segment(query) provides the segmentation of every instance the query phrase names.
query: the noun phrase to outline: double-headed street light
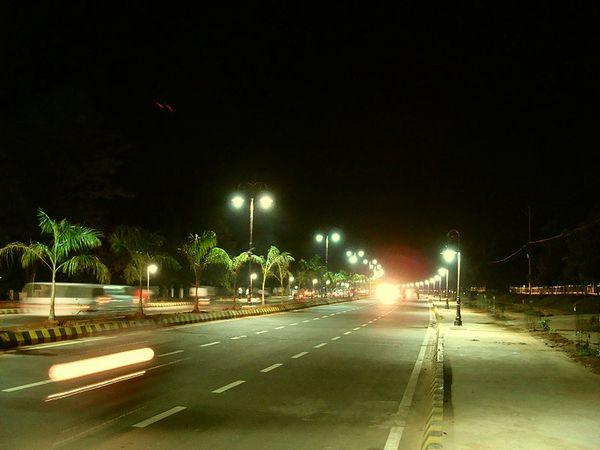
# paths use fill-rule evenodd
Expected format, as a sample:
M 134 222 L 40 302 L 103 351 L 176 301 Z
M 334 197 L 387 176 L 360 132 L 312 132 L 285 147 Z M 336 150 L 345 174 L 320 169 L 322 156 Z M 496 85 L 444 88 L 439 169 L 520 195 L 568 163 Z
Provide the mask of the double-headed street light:
M 462 321 L 461 312 L 460 305 L 461 307 L 460 290 L 460 275 L 461 263 L 460 240 L 460 236 L 458 230 L 452 230 L 448 233 L 448 237 L 456 241 L 457 245 L 457 250 L 449 248 L 446 249 L 441 253 L 444 259 L 448 263 L 453 263 L 455 256 L 457 260 L 457 276 L 456 299 L 456 316 L 454 324 L 456 326 L 462 326 Z
M 333 243 L 338 243 L 341 239 L 341 234 L 335 231 L 331 231 L 325 234 L 318 233 L 315 237 L 316 242 L 320 243 L 325 242 L 325 269 L 326 275 L 328 272 L 328 268 L 329 246 L 329 242 L 330 238 Z M 327 295 L 327 286 L 326 290 L 325 294 Z
M 350 264 L 356 264 L 360 261 L 358 260 L 363 257 L 365 253 L 363 250 L 359 250 L 358 252 L 354 252 L 350 250 L 346 250 L 346 255 Z
M 251 256 L 253 251 L 253 231 L 254 223 L 255 201 L 254 195 L 251 195 L 249 205 L 249 240 L 248 255 Z M 264 210 L 269 210 L 273 205 L 274 201 L 271 195 L 267 193 L 262 193 L 258 198 L 259 207 Z M 249 257 L 248 264 L 249 290 L 248 291 L 248 303 L 251 303 L 252 293 L 252 259 Z M 245 200 L 244 196 L 237 194 L 231 200 L 232 206 L 236 209 L 240 209 L 244 206 Z

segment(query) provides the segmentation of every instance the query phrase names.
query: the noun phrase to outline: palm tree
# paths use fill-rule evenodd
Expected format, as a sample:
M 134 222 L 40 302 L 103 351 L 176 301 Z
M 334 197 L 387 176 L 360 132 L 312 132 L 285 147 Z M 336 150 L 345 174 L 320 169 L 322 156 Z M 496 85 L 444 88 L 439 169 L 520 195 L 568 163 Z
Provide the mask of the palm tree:
M 354 273 L 350 276 L 350 280 L 353 284 L 353 288 L 356 292 L 357 287 L 358 286 L 356 285 L 360 283 L 364 285 L 369 279 L 366 275 L 362 274 Z
M 196 302 L 194 310 L 196 313 L 198 310 L 198 293 L 200 282 L 202 275 L 209 265 L 214 264 L 224 264 L 229 256 L 224 250 L 217 247 L 217 239 L 215 231 L 204 231 L 202 235 L 194 234 L 190 234 L 187 240 L 179 250 L 187 259 L 195 278 L 195 294 Z
M 85 252 L 101 245 L 100 239 L 102 235 L 99 231 L 79 225 L 71 224 L 65 219 L 58 221 L 53 220 L 40 208 L 38 212 L 38 222 L 42 235 L 47 235 L 51 237 L 50 242 L 46 244 L 38 242 L 27 244 L 20 242 L 13 242 L 0 249 L 0 257 L 10 258 L 20 254 L 22 267 L 27 268 L 39 261 L 50 270 L 52 282 L 51 291 L 50 308 L 48 321 L 55 322 L 55 300 L 56 276 L 60 270 L 67 275 L 72 275 L 84 271 L 89 271 L 102 283 L 109 282 L 110 274 L 106 266 L 96 257 Z
M 262 272 L 262 287 L 261 302 L 263 306 L 265 303 L 264 298 L 265 286 L 267 278 L 274 275 L 274 271 L 277 266 L 283 264 L 289 265 L 294 259 L 289 252 L 281 252 L 276 246 L 271 246 L 266 257 L 260 256 L 256 260 L 260 264 Z
M 139 313 L 143 316 L 143 280 L 149 265 L 154 263 L 161 266 L 178 270 L 181 266 L 175 259 L 168 255 L 159 252 L 165 240 L 159 234 L 145 230 L 139 227 L 120 226 L 110 235 L 111 249 L 113 252 L 126 258 L 126 262 L 122 270 L 126 282 L 130 284 L 139 283 Z
M 233 291 L 233 306 L 236 307 L 237 293 L 237 282 L 239 274 L 244 264 L 251 260 L 256 263 L 260 263 L 258 255 L 254 255 L 247 251 L 243 252 L 232 258 L 229 255 L 225 250 L 215 247 L 209 257 L 209 263 L 218 264 L 225 266 L 228 281 Z
M 284 287 L 284 281 L 290 274 L 290 263 L 295 260 L 292 258 L 290 259 L 281 259 L 275 266 L 274 272 L 274 276 L 280 283 L 282 294 L 285 292 Z
M 300 289 L 305 283 L 312 287 L 311 280 L 315 278 L 320 278 L 322 273 L 325 271 L 325 266 L 322 264 L 321 259 L 318 255 L 316 255 L 307 260 L 301 259 L 298 263 L 298 276 Z

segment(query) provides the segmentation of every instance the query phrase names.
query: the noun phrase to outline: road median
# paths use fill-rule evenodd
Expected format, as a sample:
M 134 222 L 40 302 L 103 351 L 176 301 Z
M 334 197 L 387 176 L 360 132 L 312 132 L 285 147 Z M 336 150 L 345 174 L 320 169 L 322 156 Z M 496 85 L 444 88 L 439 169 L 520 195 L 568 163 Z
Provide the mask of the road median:
M 440 329 L 439 322 L 441 319 L 436 306 L 432 305 L 435 316 L 435 337 L 433 349 L 431 353 L 433 372 L 427 391 L 429 411 L 425 425 L 423 435 L 421 446 L 423 450 L 443 449 L 443 424 L 444 380 L 444 363 L 443 336 L 440 336 Z
M 0 332 L 0 349 L 6 349 L 35 344 L 60 341 L 104 334 L 108 334 L 130 329 L 138 329 L 164 327 L 219 320 L 232 319 L 244 317 L 262 315 L 312 307 L 351 301 L 356 299 L 331 299 L 327 300 L 316 300 L 276 305 L 267 305 L 259 307 L 225 310 L 202 313 L 179 313 L 134 320 L 115 320 L 92 323 L 45 327 L 24 330 Z

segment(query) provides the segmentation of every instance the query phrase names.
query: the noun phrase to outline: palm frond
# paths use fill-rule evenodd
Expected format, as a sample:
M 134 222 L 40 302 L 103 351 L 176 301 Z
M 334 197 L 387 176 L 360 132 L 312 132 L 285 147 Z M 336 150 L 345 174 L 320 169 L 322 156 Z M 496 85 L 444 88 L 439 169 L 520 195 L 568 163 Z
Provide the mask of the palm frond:
M 100 237 L 103 235 L 99 231 L 86 227 L 78 225 L 72 225 L 65 221 L 61 221 L 59 228 L 59 232 L 57 236 L 56 249 L 58 260 L 64 260 L 70 253 L 83 251 L 98 247 L 101 245 Z
M 23 268 L 27 268 L 34 264 L 35 261 L 39 261 L 50 267 L 47 260 L 47 253 L 48 249 L 44 244 L 38 243 L 32 243 L 28 245 L 21 242 L 13 242 L 0 249 L 0 259 L 3 259 L 8 262 L 14 261 L 14 257 L 21 256 L 20 261 Z
M 67 260 L 62 266 L 63 272 L 68 275 L 73 275 L 82 272 L 90 272 L 102 283 L 108 283 L 110 280 L 110 273 L 108 269 L 96 256 L 90 255 L 76 255 Z
M 155 255 L 149 255 L 151 262 L 149 263 L 155 263 L 160 266 L 163 267 L 174 270 L 180 270 L 181 266 L 177 260 L 169 255 L 163 254 L 157 254 Z
M 41 208 L 39 208 L 37 213 L 39 226 L 41 230 L 42 234 L 55 235 L 57 230 L 57 226 L 56 222 L 51 219 Z
M 218 247 L 213 247 L 209 252 L 206 258 L 206 264 L 224 265 L 230 271 L 233 261 L 229 255 L 226 251 Z
M 141 252 L 152 253 L 157 251 L 163 245 L 164 241 L 163 237 L 156 233 L 138 227 L 126 226 L 118 226 L 109 238 L 111 249 L 115 254 L 131 254 L 135 252 Z

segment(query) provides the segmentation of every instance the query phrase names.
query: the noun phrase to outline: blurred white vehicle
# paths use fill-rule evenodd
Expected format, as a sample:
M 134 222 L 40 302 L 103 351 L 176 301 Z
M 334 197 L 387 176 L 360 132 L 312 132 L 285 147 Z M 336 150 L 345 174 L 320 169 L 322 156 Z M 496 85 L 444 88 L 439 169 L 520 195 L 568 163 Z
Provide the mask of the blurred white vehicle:
M 105 285 L 74 283 L 56 283 L 55 300 L 55 315 L 63 316 L 101 312 L 133 312 L 138 306 L 135 287 L 120 285 Z M 29 310 L 31 315 L 38 315 L 47 316 L 49 312 L 52 284 L 48 282 L 35 282 L 25 284 L 20 296 L 21 304 Z

